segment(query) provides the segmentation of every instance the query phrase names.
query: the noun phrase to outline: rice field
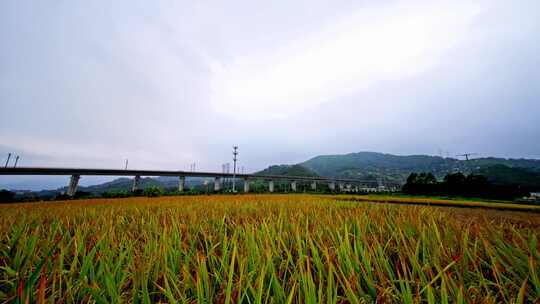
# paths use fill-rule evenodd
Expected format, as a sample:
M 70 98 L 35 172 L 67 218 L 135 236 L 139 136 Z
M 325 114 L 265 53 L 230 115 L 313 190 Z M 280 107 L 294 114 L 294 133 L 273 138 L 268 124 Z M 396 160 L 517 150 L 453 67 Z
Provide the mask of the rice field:
M 428 303 L 528 303 L 540 302 L 540 256 L 539 251 L 540 217 L 539 213 L 358 202 L 328 196 L 306 195 L 253 195 L 217 196 L 105 199 L 6 205 L 0 206 L 0 302 L 31 303 L 116 303 L 123 302 L 146 303 Z

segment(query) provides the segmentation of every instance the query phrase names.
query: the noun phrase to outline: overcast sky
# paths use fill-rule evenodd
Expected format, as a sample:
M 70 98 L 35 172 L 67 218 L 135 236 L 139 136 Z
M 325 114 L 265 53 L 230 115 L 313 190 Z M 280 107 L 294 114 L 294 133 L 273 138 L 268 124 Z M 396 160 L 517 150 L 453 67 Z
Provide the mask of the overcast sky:
M 0 151 L 3 160 L 9 151 L 21 155 L 21 165 L 99 167 L 122 167 L 127 157 L 131 168 L 187 169 L 195 161 L 198 169 L 221 171 L 221 164 L 231 161 L 231 145 L 238 144 L 240 165 L 250 172 L 274 164 L 299 162 L 320 154 L 335 154 L 362 151 L 376 151 L 399 154 L 425 154 L 477 152 L 484 156 L 523 157 L 540 158 L 540 0 L 434 1 L 152 1 L 41 1 L 5 0 L 0 2 Z

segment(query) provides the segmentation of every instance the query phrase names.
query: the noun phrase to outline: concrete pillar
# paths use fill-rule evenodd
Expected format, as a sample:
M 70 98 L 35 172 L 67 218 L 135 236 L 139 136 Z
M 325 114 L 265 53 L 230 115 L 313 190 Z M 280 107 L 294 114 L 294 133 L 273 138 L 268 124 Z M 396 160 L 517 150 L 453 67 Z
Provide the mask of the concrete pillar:
M 247 193 L 251 190 L 250 189 L 249 179 L 245 178 L 244 181 L 244 192 Z
M 180 176 L 179 179 L 178 190 L 179 192 L 183 192 L 185 188 L 185 176 Z
M 335 182 L 330 182 L 328 186 L 331 191 L 335 191 Z
M 344 191 L 344 184 L 343 183 L 339 183 L 338 185 L 339 187 L 339 191 L 342 192 Z
M 221 189 L 221 178 L 219 177 L 215 177 L 214 182 L 214 190 L 215 192 L 219 192 Z
M 351 192 L 351 185 L 349 184 L 347 184 L 346 187 L 347 192 Z
M 70 180 L 67 191 L 67 195 L 71 197 L 72 197 L 75 195 L 80 177 L 79 175 L 72 175 L 70 178 Z
M 269 180 L 268 183 L 269 192 L 272 192 L 270 193 L 274 192 L 274 182 L 273 180 Z
M 291 190 L 292 192 L 296 192 L 297 190 L 297 183 L 296 181 L 292 181 L 291 184 Z
M 311 186 L 311 190 L 316 191 L 317 185 L 316 181 L 312 181 Z
M 140 176 L 138 175 L 136 176 L 135 176 L 133 181 L 132 190 L 134 193 L 137 190 L 139 190 L 140 178 Z

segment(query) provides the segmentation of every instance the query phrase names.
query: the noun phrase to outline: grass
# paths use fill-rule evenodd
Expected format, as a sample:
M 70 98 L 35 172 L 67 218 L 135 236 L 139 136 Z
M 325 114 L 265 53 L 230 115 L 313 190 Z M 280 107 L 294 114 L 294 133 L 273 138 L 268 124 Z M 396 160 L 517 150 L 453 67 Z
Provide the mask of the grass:
M 374 194 L 376 195 L 350 196 L 337 196 L 336 198 L 343 200 L 361 202 L 386 203 L 391 204 L 401 204 L 431 206 L 455 207 L 492 209 L 504 211 L 523 211 L 536 213 L 540 213 L 540 206 L 536 204 L 526 204 L 510 201 L 484 201 L 477 199 L 467 199 L 449 198 L 427 197 L 404 196 L 396 195 L 386 195 Z
M 263 195 L 219 196 L 205 196 L 84 200 L 52 203 L 17 204 L 0 206 L 0 301 L 24 303 L 118 302 L 217 303 L 359 303 L 367 302 L 425 303 L 505 302 L 514 303 L 539 302 L 540 296 L 539 215 L 532 213 L 476 209 L 440 208 L 346 201 L 339 197 L 308 195 Z
M 433 196 L 415 195 L 411 195 L 400 193 L 385 193 L 383 194 L 370 194 L 370 196 L 398 197 L 401 198 L 421 198 L 441 200 L 459 201 L 470 202 L 484 202 L 497 203 L 512 204 L 540 206 L 540 202 L 533 200 L 529 200 L 521 198 L 517 198 L 513 200 L 496 199 L 480 198 L 469 197 L 451 196 Z
M 468 197 L 452 196 L 440 196 L 418 195 L 412 195 L 401 193 L 390 193 L 386 194 L 371 194 L 377 196 L 388 196 L 406 198 L 421 198 L 436 199 L 447 200 L 470 201 L 493 202 L 496 203 L 517 203 L 516 200 L 493 199 L 481 198 Z

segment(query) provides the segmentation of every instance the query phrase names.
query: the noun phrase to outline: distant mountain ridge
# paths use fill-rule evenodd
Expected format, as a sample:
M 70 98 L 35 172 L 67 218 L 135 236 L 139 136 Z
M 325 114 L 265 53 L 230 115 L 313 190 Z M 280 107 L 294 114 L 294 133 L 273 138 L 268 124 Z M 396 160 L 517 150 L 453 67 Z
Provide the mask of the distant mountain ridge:
M 274 175 L 295 176 L 319 176 L 317 173 L 301 165 L 297 164 L 295 165 L 274 165 L 256 173 L 262 175 Z
M 133 184 L 133 178 L 121 177 L 108 182 L 98 184 L 89 186 L 79 186 L 76 191 L 87 192 L 93 194 L 98 194 L 100 195 L 107 192 L 114 192 L 131 191 Z M 178 188 L 179 180 L 177 177 L 142 177 L 139 182 L 139 188 L 143 189 L 154 186 L 169 190 L 174 190 Z M 35 191 L 34 193 L 39 196 L 48 197 L 52 197 L 56 195 L 67 191 L 67 187 L 62 187 L 55 190 L 47 190 Z M 186 189 L 202 185 L 204 178 L 188 178 L 185 182 Z
M 412 155 L 404 156 L 375 152 L 359 152 L 340 155 L 325 155 L 317 156 L 299 164 L 289 165 L 274 165 L 255 173 L 263 175 L 312 176 L 340 177 L 368 180 L 383 179 L 383 181 L 404 183 L 411 172 L 432 172 L 439 180 L 449 173 L 461 172 L 466 174 L 475 173 L 484 175 L 493 182 L 507 184 L 522 185 L 534 190 L 540 189 L 540 160 L 532 159 L 510 159 L 490 157 L 462 160 L 437 156 L 421 155 Z M 80 190 L 95 193 L 127 190 L 131 189 L 133 179 L 125 178 L 120 178 L 107 183 L 86 187 L 81 187 Z M 141 188 L 156 186 L 170 189 L 178 187 L 178 178 L 169 177 L 141 178 Z M 194 185 L 201 184 L 203 179 L 192 179 L 190 183 Z
M 421 155 L 413 155 L 403 156 L 373 152 L 360 152 L 340 155 L 325 155 L 317 156 L 299 164 L 323 176 L 365 179 L 376 179 L 381 178 L 389 181 L 404 182 L 410 173 L 417 172 L 432 172 L 438 179 L 442 178 L 447 174 L 459 171 L 468 174 L 494 172 L 487 169 L 493 166 L 502 166 L 509 169 L 502 173 L 500 168 L 497 172 L 504 175 L 519 168 L 519 170 L 531 173 L 526 176 L 531 179 L 528 184 L 540 186 L 540 160 L 534 159 L 510 159 L 490 157 L 467 160 L 461 160 L 453 158 L 445 158 L 437 156 Z M 504 180 L 499 176 L 498 180 Z
M 319 155 L 299 164 L 289 165 L 274 165 L 256 173 L 264 175 L 315 176 L 339 177 L 361 179 L 383 179 L 384 181 L 404 183 L 409 174 L 415 172 L 431 172 L 440 180 L 447 174 L 457 172 L 482 174 L 495 183 L 522 185 L 533 190 L 540 190 L 540 160 L 534 159 L 510 159 L 490 157 L 472 159 L 467 161 L 453 158 L 445 158 L 437 156 L 421 155 L 412 155 L 404 156 L 374 152 L 360 152 L 340 155 Z M 124 177 L 108 182 L 85 187 L 81 186 L 79 190 L 96 194 L 100 194 L 105 192 L 130 191 L 134 179 Z M 178 187 L 178 178 L 172 177 L 159 177 L 155 178 L 141 178 L 140 187 L 145 188 L 152 186 L 156 186 L 168 189 L 174 189 Z M 203 183 L 204 178 L 191 178 L 186 181 L 186 187 L 199 186 Z M 55 190 L 46 190 L 35 193 L 45 195 L 53 195 L 59 192 L 65 192 L 66 187 Z

